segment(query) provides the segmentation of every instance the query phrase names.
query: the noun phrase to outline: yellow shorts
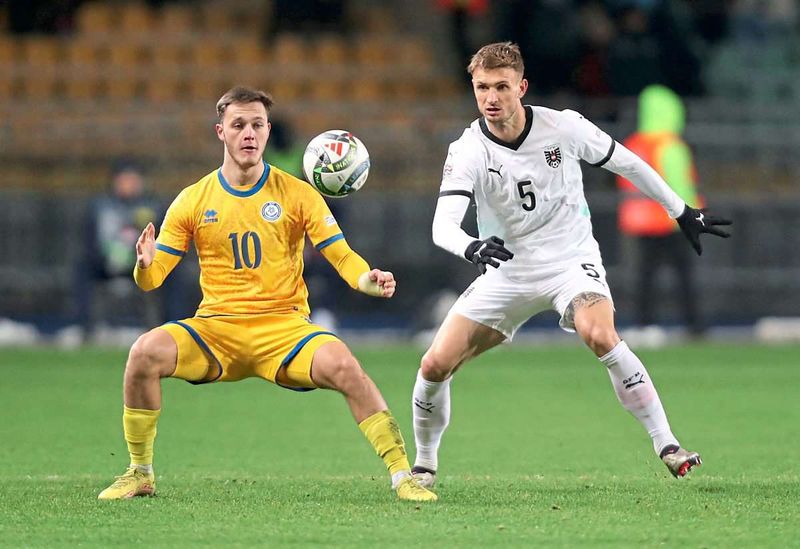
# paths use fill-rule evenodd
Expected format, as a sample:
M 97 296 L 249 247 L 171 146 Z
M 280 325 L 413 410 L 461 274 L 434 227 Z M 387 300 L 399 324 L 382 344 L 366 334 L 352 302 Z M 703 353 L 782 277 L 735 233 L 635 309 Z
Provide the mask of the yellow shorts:
M 169 333 L 176 342 L 178 350 L 176 369 L 172 376 L 197 384 L 219 381 L 235 381 L 251 377 L 260 377 L 283 387 L 299 390 L 309 390 L 316 387 L 311 378 L 311 368 L 313 356 L 316 350 L 325 343 L 339 340 L 334 334 L 314 324 L 300 314 L 277 314 L 196 317 L 170 322 L 159 327 Z

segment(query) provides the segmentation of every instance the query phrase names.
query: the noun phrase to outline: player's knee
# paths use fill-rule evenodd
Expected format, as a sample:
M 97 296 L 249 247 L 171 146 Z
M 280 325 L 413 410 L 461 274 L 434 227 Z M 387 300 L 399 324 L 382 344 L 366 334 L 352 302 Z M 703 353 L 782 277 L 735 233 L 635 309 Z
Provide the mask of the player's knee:
M 454 369 L 454 365 L 441 354 L 430 348 L 421 359 L 420 367 L 423 378 L 429 381 L 433 381 L 437 382 L 444 381 L 451 374 Z
M 584 327 L 579 332 L 587 346 L 598 356 L 603 356 L 609 352 L 619 343 L 620 339 L 615 329 L 611 326 L 606 326 L 599 324 L 595 324 Z
M 366 378 L 366 374 L 363 370 L 355 357 L 349 353 L 344 353 L 331 358 L 325 366 L 325 376 L 330 386 L 339 391 L 346 394 L 350 393 L 364 382 Z
M 170 350 L 159 337 L 155 336 L 152 331 L 141 335 L 131 347 L 126 365 L 126 371 L 131 375 L 138 377 L 165 376 L 170 366 Z

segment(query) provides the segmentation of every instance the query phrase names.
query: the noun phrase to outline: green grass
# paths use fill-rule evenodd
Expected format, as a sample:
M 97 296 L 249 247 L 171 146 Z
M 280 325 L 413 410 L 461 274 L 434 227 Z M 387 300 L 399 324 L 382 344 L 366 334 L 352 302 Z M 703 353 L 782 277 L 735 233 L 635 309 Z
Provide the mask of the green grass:
M 511 346 L 490 353 L 465 367 L 453 382 L 453 417 L 440 454 L 439 503 L 422 506 L 397 502 L 390 491 L 385 470 L 355 426 L 340 395 L 321 391 L 298 395 L 258 380 L 198 387 L 175 380 L 164 381 L 164 407 L 156 447 L 159 496 L 120 502 L 98 502 L 95 495 L 128 463 L 121 431 L 121 382 L 125 353 L 104 351 L 0 350 L 0 546 L 197 546 L 464 546 L 630 547 L 667 545 L 697 547 L 800 547 L 800 479 L 798 471 L 800 411 L 800 347 L 698 345 L 639 352 L 657 384 L 674 430 L 688 448 L 701 450 L 705 464 L 685 480 L 673 480 L 654 455 L 643 429 L 617 404 L 602 366 L 580 347 L 527 348 Z M 419 352 L 411 349 L 359 349 L 356 353 L 391 405 L 409 442 L 413 442 L 409 403 Z

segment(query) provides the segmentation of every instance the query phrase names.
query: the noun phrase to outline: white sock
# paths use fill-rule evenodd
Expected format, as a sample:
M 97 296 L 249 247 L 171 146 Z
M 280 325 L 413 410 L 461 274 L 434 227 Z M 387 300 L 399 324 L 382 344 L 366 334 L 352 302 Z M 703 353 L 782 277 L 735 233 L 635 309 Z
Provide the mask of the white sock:
M 637 356 L 630 350 L 625 342 L 621 341 L 609 352 L 599 359 L 606 367 L 616 394 L 622 406 L 635 416 L 651 436 L 656 454 L 660 455 L 662 449 L 669 445 L 680 445 L 672 433 L 662 404 L 646 369 Z
M 129 467 L 135 467 L 141 472 L 145 474 L 152 474 L 153 472 L 153 465 L 151 464 L 139 464 L 135 465 L 130 463 Z
M 405 478 L 411 476 L 410 470 L 403 470 L 393 474 L 391 476 L 392 489 L 396 489 L 400 482 Z
M 413 420 L 416 449 L 415 465 L 434 471 L 438 469 L 438 450 L 442 436 L 449 423 L 450 415 L 450 379 L 440 382 L 428 381 L 423 378 L 420 370 L 417 376 L 413 392 L 412 402 Z

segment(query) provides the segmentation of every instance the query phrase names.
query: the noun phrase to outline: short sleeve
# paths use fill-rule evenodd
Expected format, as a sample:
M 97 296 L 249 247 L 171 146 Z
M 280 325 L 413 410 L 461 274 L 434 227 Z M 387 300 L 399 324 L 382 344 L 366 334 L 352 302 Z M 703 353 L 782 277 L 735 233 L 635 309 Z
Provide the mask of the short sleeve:
M 187 251 L 194 232 L 195 226 L 193 208 L 188 190 L 184 189 L 175 199 L 169 207 L 167 211 L 158 236 L 156 248 L 174 255 L 184 255 Z
M 480 152 L 469 146 L 469 141 L 462 137 L 450 145 L 444 165 L 440 190 L 440 196 L 455 194 L 472 197 L 474 187 L 477 175 L 476 162 Z
M 616 144 L 613 138 L 577 112 L 570 110 L 563 110 L 561 124 L 563 131 L 570 141 L 577 157 L 584 160 L 594 166 L 599 167 L 605 164 L 612 157 Z
M 321 195 L 308 186 L 307 195 L 305 202 L 304 212 L 305 218 L 305 230 L 313 245 L 319 250 L 321 250 L 339 240 L 344 239 L 344 236 L 336 220 L 327 204 Z

